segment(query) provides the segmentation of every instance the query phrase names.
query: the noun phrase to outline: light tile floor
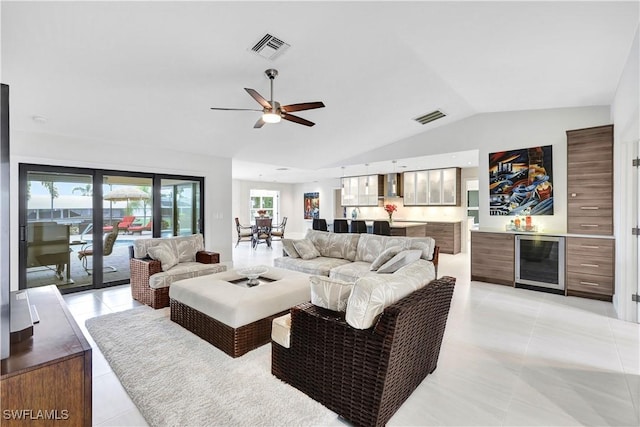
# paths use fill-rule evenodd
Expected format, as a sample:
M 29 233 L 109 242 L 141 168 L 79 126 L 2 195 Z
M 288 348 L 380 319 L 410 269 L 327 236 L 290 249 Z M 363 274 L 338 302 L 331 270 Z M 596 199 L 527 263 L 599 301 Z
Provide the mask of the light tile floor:
M 470 281 L 469 255 L 441 255 L 439 274 L 458 278 L 437 370 L 422 383 L 389 422 L 390 426 L 446 425 L 451 426 L 553 426 L 587 425 L 640 426 L 640 325 L 617 320 L 611 303 L 544 293 Z M 129 287 L 125 286 L 65 295 L 65 300 L 93 347 L 93 424 L 97 426 L 142 426 L 146 423 L 84 327 L 87 318 L 131 308 L 140 305 L 131 299 Z M 260 264 L 272 265 L 272 259 L 281 255 L 281 243 L 274 242 L 272 250 L 263 245 L 252 251 L 248 243 L 241 243 L 233 253 L 234 264 L 238 267 Z

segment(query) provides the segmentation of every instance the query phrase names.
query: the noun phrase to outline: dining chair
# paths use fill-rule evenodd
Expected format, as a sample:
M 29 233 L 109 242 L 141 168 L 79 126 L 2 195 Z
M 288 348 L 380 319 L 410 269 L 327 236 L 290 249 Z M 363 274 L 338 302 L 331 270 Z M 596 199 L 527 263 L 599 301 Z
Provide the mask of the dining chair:
M 277 240 L 281 240 L 284 238 L 285 228 L 287 220 L 287 217 L 283 217 L 282 221 L 281 223 L 277 225 L 272 227 L 271 232 L 272 242 L 274 238 L 277 238 Z
M 345 219 L 334 219 L 333 226 L 333 232 L 338 233 L 348 233 L 349 231 L 349 225 L 347 220 Z
M 390 236 L 391 234 L 390 223 L 387 221 L 377 220 L 373 222 L 373 234 Z
M 269 248 L 271 248 L 271 244 L 272 218 L 256 218 L 256 222 L 253 234 L 252 243 L 252 248 L 256 249 L 259 243 L 266 243 Z
M 235 246 L 236 248 L 242 240 L 253 242 L 254 230 L 254 226 L 244 226 L 240 224 L 238 217 L 235 218 L 237 237 L 237 242 Z
M 353 220 L 351 221 L 350 232 L 353 233 L 367 233 L 367 229 L 366 222 L 362 220 Z

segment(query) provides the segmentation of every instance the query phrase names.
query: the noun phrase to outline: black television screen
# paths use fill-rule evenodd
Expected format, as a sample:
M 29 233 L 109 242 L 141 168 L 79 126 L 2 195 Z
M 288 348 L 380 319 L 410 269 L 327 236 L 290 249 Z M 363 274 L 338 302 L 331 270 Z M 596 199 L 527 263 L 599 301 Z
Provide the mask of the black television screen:
M 10 193 L 9 179 L 10 175 L 9 150 L 9 86 L 1 83 L 0 116 L 0 310 L 1 314 L 0 323 L 0 360 L 9 357 L 10 349 L 10 217 Z

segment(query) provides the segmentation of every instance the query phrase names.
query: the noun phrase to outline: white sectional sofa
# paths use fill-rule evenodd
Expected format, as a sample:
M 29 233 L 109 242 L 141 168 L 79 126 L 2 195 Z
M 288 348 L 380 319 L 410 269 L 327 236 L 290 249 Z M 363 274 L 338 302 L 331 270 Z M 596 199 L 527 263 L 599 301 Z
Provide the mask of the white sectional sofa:
M 359 278 L 369 275 L 374 275 L 378 272 L 370 270 L 373 262 L 385 251 L 395 247 L 401 250 L 422 249 L 420 259 L 424 261 L 425 275 L 435 280 L 437 273 L 437 266 L 439 251 L 432 237 L 419 237 L 385 236 L 369 234 L 335 233 L 313 230 L 309 230 L 303 240 L 283 239 L 283 251 L 285 256 L 274 259 L 274 266 L 314 275 L 325 276 L 345 281 L 354 282 Z

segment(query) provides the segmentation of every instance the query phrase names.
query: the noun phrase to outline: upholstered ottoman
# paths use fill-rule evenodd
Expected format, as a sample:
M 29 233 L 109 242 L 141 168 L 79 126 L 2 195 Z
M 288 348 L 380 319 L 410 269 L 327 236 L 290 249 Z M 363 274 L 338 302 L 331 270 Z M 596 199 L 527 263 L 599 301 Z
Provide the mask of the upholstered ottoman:
M 310 301 L 310 290 L 309 275 L 273 267 L 265 267 L 268 271 L 260 277 L 265 279 L 257 286 L 249 287 L 241 280 L 245 277 L 233 270 L 174 282 L 169 289 L 171 320 L 179 324 L 233 357 L 238 357 L 270 341 L 272 320 L 289 312 L 290 308 L 300 303 Z

